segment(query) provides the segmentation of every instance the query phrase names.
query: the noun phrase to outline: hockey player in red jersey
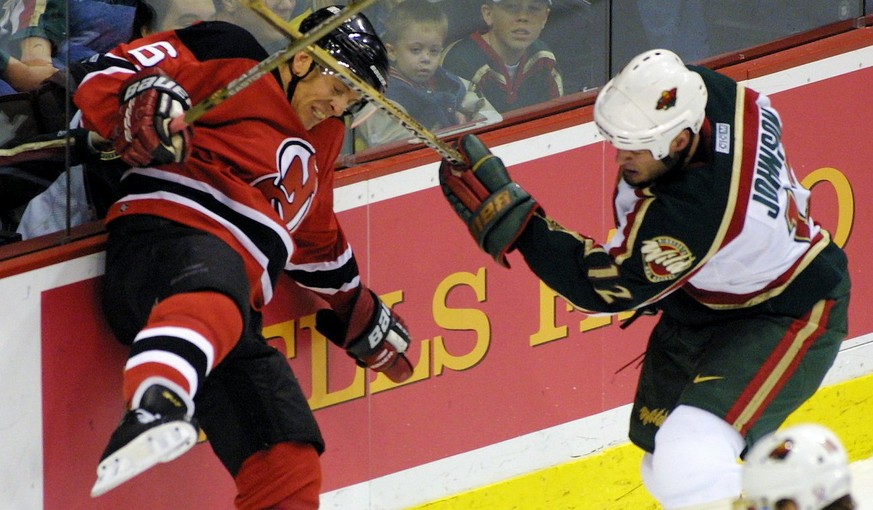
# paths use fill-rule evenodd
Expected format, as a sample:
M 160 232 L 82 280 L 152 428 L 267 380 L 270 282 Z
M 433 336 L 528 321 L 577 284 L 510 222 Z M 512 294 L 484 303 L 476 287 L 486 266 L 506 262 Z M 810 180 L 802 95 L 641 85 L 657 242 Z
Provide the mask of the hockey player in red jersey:
M 565 229 L 547 216 L 531 196 L 510 179 L 502 163 L 472 134 L 458 142 L 468 165 L 441 164 L 440 175 L 444 193 L 483 250 L 505 265 L 507 252 L 517 248 L 537 276 L 582 311 L 606 313 L 628 311 L 661 313 L 648 343 L 630 419 L 630 440 L 644 450 L 642 470 L 644 484 L 666 509 L 727 509 L 741 491 L 741 470 L 737 460 L 747 447 L 775 428 L 818 389 L 846 334 L 850 283 L 845 254 L 809 215 L 810 192 L 794 177 L 781 140 L 782 121 L 767 97 L 703 67 L 687 66 L 671 51 L 652 50 L 636 57 L 599 92 L 593 117 L 603 137 L 617 149 L 616 160 L 620 172 L 614 202 L 617 232 L 607 244 Z
M 111 438 L 99 464 L 92 496 L 100 495 L 158 463 L 174 459 L 194 445 L 201 427 L 215 452 L 236 481 L 238 509 L 317 509 L 321 478 L 319 456 L 325 446 L 309 405 L 284 356 L 266 343 L 261 334 L 261 309 L 269 302 L 279 275 L 284 271 L 299 285 L 316 293 L 330 306 L 317 313 L 316 328 L 363 365 L 399 382 L 409 378 L 413 369 L 404 354 L 411 339 L 400 318 L 361 282 L 354 255 L 333 212 L 334 166 L 346 132 L 341 116 L 360 105 L 359 95 L 303 52 L 201 117 L 195 126 L 171 133 L 170 121 L 267 57 L 266 51 L 242 28 L 223 22 L 204 22 L 179 30 L 155 34 L 118 47 L 93 62 L 95 70 L 85 77 L 73 98 L 82 112 L 83 126 L 110 140 L 119 156 L 133 167 L 122 178 L 123 194 L 107 215 L 108 240 L 103 310 L 117 338 L 132 347 L 124 371 L 123 395 L 130 409 Z M 388 66 L 386 51 L 366 17 L 357 14 L 317 43 L 340 63 L 376 89 L 384 90 Z M 305 33 L 341 9 L 331 6 L 314 12 L 299 27 Z

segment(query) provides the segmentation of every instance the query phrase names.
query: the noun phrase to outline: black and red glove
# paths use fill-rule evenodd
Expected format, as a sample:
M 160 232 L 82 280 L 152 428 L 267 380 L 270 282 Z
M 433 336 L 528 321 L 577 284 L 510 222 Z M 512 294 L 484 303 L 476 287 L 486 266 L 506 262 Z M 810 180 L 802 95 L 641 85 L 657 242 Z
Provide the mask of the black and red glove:
M 410 345 L 411 337 L 401 318 L 374 293 L 368 289 L 361 289 L 361 293 L 353 310 L 349 324 L 344 323 L 332 309 L 321 309 L 316 314 L 316 330 L 335 344 L 344 348 L 349 355 L 354 358 L 359 366 L 383 373 L 394 382 L 403 382 L 413 375 L 413 366 L 404 354 Z M 367 321 L 361 332 L 350 338 L 348 332 L 361 329 L 357 323 Z M 367 313 L 365 317 L 361 311 L 369 309 L 372 303 L 372 313 Z
M 465 160 L 462 165 L 455 165 L 444 159 L 439 169 L 439 178 L 443 193 L 458 215 L 467 226 L 480 248 L 505 267 L 510 267 L 505 254 L 514 248 L 514 244 L 535 213 L 542 213 L 542 209 L 529 193 L 511 179 L 501 160 L 493 155 L 484 143 L 474 135 L 470 134 L 462 137 L 458 143 L 458 149 Z
M 113 147 L 123 161 L 132 166 L 149 166 L 184 161 L 190 153 L 191 145 L 192 129 L 187 127 L 175 133 L 171 132 L 170 124 L 173 119 L 182 115 L 191 107 L 191 101 L 186 90 L 158 68 L 152 67 L 143 70 L 128 79 L 122 86 L 120 98 L 121 103 L 118 114 L 119 118 L 112 134 Z

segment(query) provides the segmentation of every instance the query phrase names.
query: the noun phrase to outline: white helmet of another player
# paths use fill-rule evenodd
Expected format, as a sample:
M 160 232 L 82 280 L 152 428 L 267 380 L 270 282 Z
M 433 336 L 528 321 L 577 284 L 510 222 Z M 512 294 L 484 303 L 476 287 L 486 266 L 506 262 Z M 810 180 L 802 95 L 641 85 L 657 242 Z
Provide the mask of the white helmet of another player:
M 825 427 L 814 424 L 802 424 L 779 430 L 764 437 L 755 444 L 746 456 L 743 471 L 743 483 L 744 501 L 749 504 L 748 508 L 772 509 L 779 500 L 793 500 L 799 510 L 820 510 L 843 496 L 850 494 L 851 484 L 847 453 L 836 435 Z
M 616 147 L 623 150 L 649 150 L 656 159 L 662 159 L 669 155 L 670 142 L 686 128 L 695 133 L 699 132 L 704 120 L 707 100 L 707 90 L 700 75 L 688 69 L 675 53 L 661 48 L 645 52 L 632 59 L 620 72 L 607 83 L 597 97 L 594 110 L 594 120 L 601 134 Z

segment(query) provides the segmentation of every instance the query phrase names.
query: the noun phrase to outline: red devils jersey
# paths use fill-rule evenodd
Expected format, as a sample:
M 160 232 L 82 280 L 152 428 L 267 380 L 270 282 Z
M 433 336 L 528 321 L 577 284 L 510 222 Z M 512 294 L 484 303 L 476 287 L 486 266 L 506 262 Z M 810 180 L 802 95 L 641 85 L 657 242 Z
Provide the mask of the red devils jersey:
M 357 264 L 333 212 L 333 168 L 342 144 L 345 127 L 339 119 L 329 118 L 307 132 L 289 102 L 276 73 L 264 76 L 200 118 L 194 127 L 192 155 L 183 163 L 131 169 L 121 178 L 125 195 L 108 211 L 107 222 L 132 214 L 155 215 L 215 234 L 237 250 L 243 257 L 252 286 L 252 304 L 257 310 L 271 299 L 274 284 L 281 270 L 286 268 L 299 283 L 326 296 L 330 302 L 342 301 L 360 286 Z M 99 58 L 93 71 L 86 75 L 76 93 L 75 102 L 82 111 L 84 126 L 108 138 L 118 120 L 120 85 L 141 69 L 158 66 L 187 91 L 195 105 L 267 57 L 266 51 L 243 29 L 223 22 L 206 22 L 176 31 L 163 32 L 122 45 Z

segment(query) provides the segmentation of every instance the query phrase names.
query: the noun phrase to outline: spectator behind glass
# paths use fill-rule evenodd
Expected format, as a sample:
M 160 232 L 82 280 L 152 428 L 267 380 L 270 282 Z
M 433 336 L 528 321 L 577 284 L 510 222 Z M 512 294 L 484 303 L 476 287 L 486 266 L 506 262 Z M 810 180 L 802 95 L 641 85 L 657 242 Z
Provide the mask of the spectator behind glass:
M 213 0 L 215 12 L 213 20 L 230 22 L 242 27 L 254 35 L 262 46 L 270 53 L 280 50 L 288 45 L 289 40 L 285 34 L 277 30 L 255 13 L 237 0 Z M 297 0 L 266 0 L 266 5 L 281 18 L 285 20 L 290 20 L 294 17 Z
M 851 493 L 851 477 L 848 455 L 840 440 L 833 431 L 821 425 L 809 423 L 790 426 L 767 435 L 757 441 L 746 456 L 742 472 L 743 497 L 733 506 L 737 510 L 853 510 L 857 507 Z
M 499 120 L 500 116 L 486 100 L 469 90 L 470 83 L 443 69 L 439 64 L 448 28 L 448 18 L 438 5 L 427 0 L 406 0 L 393 8 L 386 19 L 386 31 L 383 36 L 391 65 L 386 97 L 428 129 L 435 131 L 474 120 L 493 119 Z M 388 114 L 380 110 L 368 116 L 366 112 L 373 110 L 363 110 L 358 118 L 367 117 L 355 130 L 359 145 L 374 146 L 392 141 L 410 138 L 410 133 Z
M 500 113 L 524 107 L 538 104 L 563 95 L 562 78 L 553 52 L 539 37 L 547 22 L 551 4 L 551 0 L 486 0 L 481 7 L 481 15 L 489 30 L 482 33 L 474 32 L 468 38 L 457 41 L 448 47 L 442 64 L 446 69 L 471 82 L 475 90 L 484 96 Z
M 59 41 L 63 38 L 63 4 L 56 0 L 41 2 L 34 0 L 9 0 L 0 5 L 0 95 L 35 90 L 40 84 L 57 70 L 51 63 L 53 45 L 52 40 Z
M 131 40 L 140 28 L 135 26 L 138 8 L 145 0 L 69 0 L 69 15 L 70 37 L 62 42 L 57 58 L 62 64 L 82 61 L 96 54 L 108 51 L 120 42 Z
M 119 197 L 119 179 L 127 166 L 119 159 L 106 159 L 94 148 L 85 129 L 72 129 L 68 132 L 60 131 L 66 125 L 60 125 L 54 132 L 42 131 L 38 138 L 42 141 L 75 134 L 75 142 L 69 154 L 69 175 L 63 173 L 52 182 L 45 182 L 46 177 L 51 178 L 50 168 L 62 173 L 65 166 L 61 158 L 49 151 L 37 151 L 45 160 L 35 159 L 19 164 L 14 175 L 25 182 L 32 181 L 41 192 L 34 191 L 32 185 L 25 194 L 19 191 L 17 201 L 5 201 L 1 214 L 4 219 L 4 227 L 14 229 L 24 240 L 105 217 L 108 207 Z M 119 22 L 109 33 L 95 38 L 86 37 L 88 30 L 76 31 L 83 35 L 69 51 L 94 51 L 110 44 L 107 50 L 124 41 L 137 39 L 153 31 L 156 15 L 149 3 L 141 0 L 133 0 L 133 13 L 120 9 L 121 4 L 114 4 L 112 9 L 105 8 L 100 0 L 86 0 L 79 6 L 71 5 L 71 11 L 76 13 L 77 19 L 69 21 L 73 27 L 97 27 Z M 62 95 L 67 99 L 71 98 L 77 86 L 95 64 L 90 61 L 69 62 L 69 67 L 57 73 L 39 91 L 46 91 L 53 87 L 71 87 L 69 93 L 65 89 Z M 78 117 L 74 115 L 73 128 L 78 127 Z M 8 186 L 11 181 L 7 175 L 3 186 Z M 66 112 L 57 110 L 57 116 L 63 117 Z M 106 39 L 110 35 L 126 39 Z M 59 102 L 56 109 L 64 109 L 63 103 Z M 38 125 L 50 125 L 45 119 Z M 89 38 L 89 46 L 81 44 Z M 75 109 L 71 101 L 70 108 Z
M 107 51 L 119 42 L 130 40 L 135 31 L 136 14 L 144 0 L 70 0 L 65 7 L 63 0 L 49 0 L 40 2 L 33 0 L 16 0 L 0 11 L 0 66 L 0 76 L 9 83 L 0 83 L 0 93 L 24 92 L 35 90 L 59 69 L 68 67 L 72 63 L 84 60 L 95 54 Z

